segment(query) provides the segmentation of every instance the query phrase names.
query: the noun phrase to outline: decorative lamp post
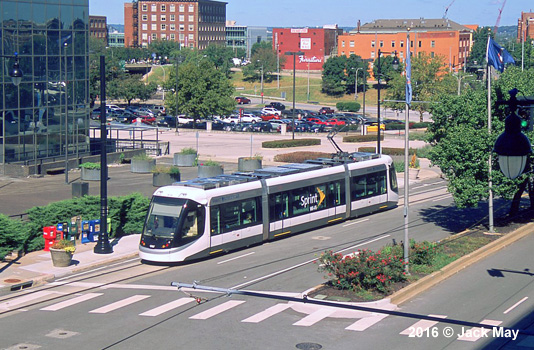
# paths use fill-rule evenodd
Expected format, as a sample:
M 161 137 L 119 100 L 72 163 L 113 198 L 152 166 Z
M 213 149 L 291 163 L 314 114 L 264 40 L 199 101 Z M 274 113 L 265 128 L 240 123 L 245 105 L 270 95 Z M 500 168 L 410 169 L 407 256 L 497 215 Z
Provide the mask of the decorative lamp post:
M 528 160 L 528 156 L 532 151 L 530 142 L 526 135 L 521 132 L 521 119 L 516 113 L 518 102 L 516 96 L 518 90 L 515 89 L 510 92 L 511 97 L 509 102 L 511 113 L 505 120 L 505 131 L 498 137 L 494 146 L 494 152 L 498 154 L 498 158 L 500 169 L 507 178 L 514 179 L 520 176 L 523 172 L 526 166 Z
M 392 62 L 392 69 L 397 70 L 399 65 L 399 61 L 397 57 L 397 51 L 391 52 L 382 52 L 379 48 L 378 52 L 377 71 L 377 83 L 378 81 L 377 88 L 377 120 L 378 124 L 377 131 L 377 153 L 381 155 L 381 148 L 380 144 L 381 140 L 380 138 L 381 130 L 380 125 L 381 127 L 380 108 L 380 101 L 381 95 L 380 97 L 381 86 L 380 79 L 382 74 L 381 71 L 381 57 L 382 53 L 390 54 L 393 53 L 395 54 L 394 58 Z
M 4 59 L 7 58 L 14 58 L 15 60 L 12 70 L 9 72 L 9 76 L 12 78 L 12 82 L 14 86 L 19 86 L 22 80 L 23 73 L 19 66 L 19 62 L 18 53 L 16 53 L 12 56 L 6 55 L 0 55 L 0 57 Z M 3 173 L 4 176 L 6 172 L 6 166 L 5 168 L 6 161 L 5 157 L 6 153 L 6 148 L 5 150 L 6 142 L 6 133 L 5 131 L 6 123 L 2 121 L 2 155 Z M 2 71 L 3 74 L 3 68 Z M 4 116 L 5 119 L 5 113 Z
M 287 51 L 289 52 L 285 52 L 285 55 L 292 56 L 293 56 L 293 99 L 292 120 L 292 139 L 296 138 L 295 137 L 294 133 L 295 127 L 295 87 L 296 79 L 295 81 L 296 71 L 296 56 L 304 55 L 304 52 L 300 51 L 294 52 Z
M 100 224 L 100 234 L 98 237 L 98 241 L 94 248 L 94 253 L 99 254 L 109 254 L 113 252 L 112 246 L 109 241 L 107 219 L 108 210 L 107 199 L 107 179 L 108 175 L 107 162 L 107 137 L 106 114 L 106 92 L 105 69 L 105 56 L 101 55 L 100 58 L 100 70 L 101 98 L 100 116 L 101 122 L 100 132 L 101 142 L 101 155 L 100 159 L 101 165 L 101 180 L 100 193 L 101 201 Z
M 362 68 L 360 67 L 356 69 L 355 74 L 355 101 L 357 101 L 357 86 L 358 70 L 359 72 Z
M 180 55 L 176 57 L 176 79 L 175 98 L 176 98 L 175 105 L 176 110 L 175 123 L 175 132 L 178 133 L 178 86 L 178 72 L 179 64 L 182 63 L 183 57 Z

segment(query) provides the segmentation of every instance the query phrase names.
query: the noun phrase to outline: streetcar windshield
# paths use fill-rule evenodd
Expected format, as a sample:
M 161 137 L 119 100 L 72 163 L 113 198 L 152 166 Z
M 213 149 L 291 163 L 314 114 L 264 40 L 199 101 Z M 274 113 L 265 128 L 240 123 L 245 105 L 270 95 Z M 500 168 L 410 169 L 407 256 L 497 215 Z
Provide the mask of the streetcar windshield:
M 177 234 L 179 218 L 186 203 L 186 199 L 181 199 L 162 197 L 154 197 L 151 203 L 148 216 L 147 217 L 143 234 L 145 236 L 150 236 L 160 238 L 173 238 Z

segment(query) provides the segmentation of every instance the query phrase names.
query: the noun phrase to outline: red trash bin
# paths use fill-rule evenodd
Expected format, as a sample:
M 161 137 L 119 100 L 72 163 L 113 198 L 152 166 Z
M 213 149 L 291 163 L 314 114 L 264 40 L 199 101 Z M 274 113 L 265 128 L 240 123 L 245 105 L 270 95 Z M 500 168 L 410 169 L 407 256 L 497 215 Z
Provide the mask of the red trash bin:
M 43 228 L 43 237 L 45 241 L 45 244 L 44 251 L 49 251 L 50 247 L 54 244 L 57 234 L 57 230 L 55 226 L 49 226 Z

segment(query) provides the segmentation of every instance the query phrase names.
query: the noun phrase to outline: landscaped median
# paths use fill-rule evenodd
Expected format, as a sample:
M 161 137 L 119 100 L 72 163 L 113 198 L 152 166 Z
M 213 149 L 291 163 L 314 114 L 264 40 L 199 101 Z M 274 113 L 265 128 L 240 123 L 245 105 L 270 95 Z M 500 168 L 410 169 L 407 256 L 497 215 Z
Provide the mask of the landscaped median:
M 379 251 L 361 250 L 350 255 L 343 255 L 325 251 L 318 260 L 320 272 L 327 272 L 328 282 L 306 292 L 310 298 L 332 301 L 367 304 L 370 300 L 372 304 L 381 299 L 387 304 L 391 303 L 397 305 L 405 302 L 468 266 L 484 258 L 502 248 L 520 239 L 532 231 L 534 223 L 522 226 L 518 229 L 503 236 L 499 234 L 488 234 L 478 230 L 468 230 L 436 243 L 410 241 L 410 269 L 411 275 L 405 275 L 402 255 L 402 245 L 384 247 Z

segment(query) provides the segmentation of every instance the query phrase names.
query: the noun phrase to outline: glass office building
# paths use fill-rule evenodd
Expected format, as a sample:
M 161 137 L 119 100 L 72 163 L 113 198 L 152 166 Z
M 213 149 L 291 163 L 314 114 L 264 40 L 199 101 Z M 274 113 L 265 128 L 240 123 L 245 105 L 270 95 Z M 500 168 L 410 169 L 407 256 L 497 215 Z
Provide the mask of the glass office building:
M 1 174 L 6 164 L 30 165 L 83 153 L 89 152 L 89 88 L 88 37 L 89 9 L 88 0 L 0 0 L 0 49 L 2 68 L 0 79 L 0 110 L 2 114 L 0 161 L 5 165 L 0 168 Z M 13 67 L 17 53 L 23 76 L 21 84 L 15 87 L 9 74 Z

